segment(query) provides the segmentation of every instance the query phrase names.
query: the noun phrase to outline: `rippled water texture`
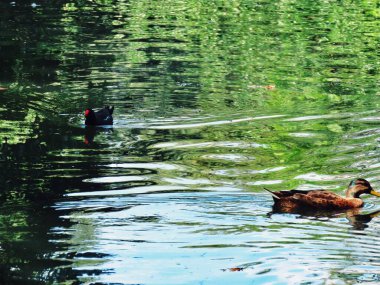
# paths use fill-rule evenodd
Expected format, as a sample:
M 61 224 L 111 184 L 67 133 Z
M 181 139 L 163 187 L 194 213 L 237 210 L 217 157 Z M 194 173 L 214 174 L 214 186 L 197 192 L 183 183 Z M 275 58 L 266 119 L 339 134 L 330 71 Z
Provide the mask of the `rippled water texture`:
M 368 179 L 375 188 L 380 188 L 379 43 L 379 8 L 376 1 L 114 1 L 16 1 L 0 2 L 0 284 L 359 284 L 375 284 L 379 283 L 380 249 L 380 199 L 366 196 L 364 208 L 356 211 L 285 214 L 273 211 L 271 197 L 264 187 L 275 190 L 325 188 L 341 194 L 352 178 L 361 177 Z M 106 128 L 84 128 L 82 113 L 87 108 L 107 105 L 115 105 L 114 126 Z

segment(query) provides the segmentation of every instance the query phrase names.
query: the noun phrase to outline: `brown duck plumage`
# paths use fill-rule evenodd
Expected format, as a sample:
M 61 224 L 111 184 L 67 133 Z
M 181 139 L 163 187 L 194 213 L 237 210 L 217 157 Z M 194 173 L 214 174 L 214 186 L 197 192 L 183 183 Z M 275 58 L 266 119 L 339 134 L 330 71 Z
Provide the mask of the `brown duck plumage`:
M 355 180 L 351 181 L 346 191 L 346 197 L 342 197 L 332 192 L 325 190 L 311 190 L 307 191 L 297 190 L 281 191 L 275 192 L 265 189 L 272 194 L 274 202 L 274 210 L 286 212 L 307 209 L 336 210 L 342 210 L 362 207 L 364 203 L 360 198 L 360 195 L 365 194 L 369 194 L 380 197 L 380 193 L 375 191 L 367 180 L 359 178 Z

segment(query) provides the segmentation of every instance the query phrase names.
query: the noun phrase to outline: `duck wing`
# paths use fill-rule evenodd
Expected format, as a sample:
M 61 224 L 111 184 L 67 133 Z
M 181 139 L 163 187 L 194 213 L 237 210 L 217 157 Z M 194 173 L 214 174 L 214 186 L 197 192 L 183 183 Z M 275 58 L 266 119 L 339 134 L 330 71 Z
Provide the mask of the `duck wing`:
M 270 190 L 266 188 L 263 188 L 267 191 L 271 193 L 273 197 L 279 199 L 290 198 L 297 194 L 310 195 L 319 195 L 320 192 L 328 192 L 324 190 L 297 190 L 295 189 L 291 190 L 273 191 Z
M 296 202 L 304 206 L 320 209 L 331 209 L 329 210 L 338 209 L 345 209 L 354 208 L 362 206 L 363 202 L 359 199 L 348 199 L 340 196 L 332 192 L 324 190 L 316 190 L 314 191 L 310 191 L 305 194 L 297 193 L 291 197 L 296 201 Z

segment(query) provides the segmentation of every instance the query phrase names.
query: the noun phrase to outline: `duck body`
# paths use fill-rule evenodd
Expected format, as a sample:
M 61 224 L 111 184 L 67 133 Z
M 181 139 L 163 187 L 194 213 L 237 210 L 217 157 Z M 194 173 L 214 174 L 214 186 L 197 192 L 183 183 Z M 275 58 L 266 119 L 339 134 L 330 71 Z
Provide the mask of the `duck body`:
M 306 209 L 321 210 L 344 210 L 363 207 L 364 203 L 360 196 L 363 194 L 369 194 L 380 197 L 380 193 L 373 190 L 370 184 L 367 180 L 359 178 L 355 180 L 351 181 L 346 191 L 346 196 L 344 197 L 330 191 L 324 190 L 312 190 L 306 191 L 298 190 L 278 191 L 276 192 L 265 189 L 270 192 L 274 201 L 273 207 L 276 211 L 289 212 L 301 211 Z
M 88 109 L 85 110 L 85 125 L 88 126 L 112 125 L 113 125 L 113 119 L 112 115 L 114 110 L 114 107 L 105 106 L 104 108 L 98 110 Z

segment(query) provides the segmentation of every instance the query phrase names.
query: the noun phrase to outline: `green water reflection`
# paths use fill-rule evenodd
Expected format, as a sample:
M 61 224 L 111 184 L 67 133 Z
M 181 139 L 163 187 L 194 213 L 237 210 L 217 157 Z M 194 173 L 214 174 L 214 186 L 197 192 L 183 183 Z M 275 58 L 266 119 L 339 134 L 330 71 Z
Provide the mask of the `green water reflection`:
M 376 1 L 228 1 L 42 1 L 17 0 L 0 2 L 0 203 L 0 284 L 79 284 L 88 282 L 157 284 L 163 279 L 172 284 L 216 284 L 283 283 L 290 279 L 317 284 L 329 279 L 344 283 L 377 282 L 376 256 L 377 248 L 359 251 L 357 237 L 361 236 L 365 244 L 376 244 L 377 218 L 373 216 L 362 223 L 342 215 L 315 221 L 302 217 L 277 214 L 271 216 L 271 199 L 263 193 L 262 186 L 275 189 L 324 187 L 340 192 L 352 177 L 363 176 L 379 187 L 379 79 L 379 7 Z M 89 130 L 84 128 L 81 114 L 85 108 L 116 105 L 114 128 Z M 376 212 L 380 202 L 369 198 L 365 211 Z M 288 273 L 282 268 L 286 263 L 303 264 Z M 248 268 L 248 273 L 222 271 L 237 266 Z M 339 236 L 348 242 L 347 248 L 339 245 Z M 172 232 L 173 236 L 165 244 L 165 232 Z M 158 253 L 166 250 L 169 254 L 161 260 Z M 332 235 L 330 226 L 337 227 L 337 236 Z M 295 259 L 286 254 L 295 251 Z M 121 260 L 126 269 L 116 265 Z M 197 264 L 207 264 L 207 271 Z M 289 246 L 301 243 L 301 247 Z

